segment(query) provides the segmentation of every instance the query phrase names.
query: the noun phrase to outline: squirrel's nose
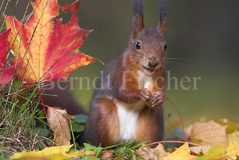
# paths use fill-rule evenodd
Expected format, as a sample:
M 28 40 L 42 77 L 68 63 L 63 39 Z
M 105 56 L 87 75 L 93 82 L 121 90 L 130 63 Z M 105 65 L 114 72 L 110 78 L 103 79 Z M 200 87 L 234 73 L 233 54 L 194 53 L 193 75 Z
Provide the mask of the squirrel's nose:
M 158 64 L 158 61 L 154 59 L 150 59 L 148 62 L 148 66 L 151 68 L 155 68 Z

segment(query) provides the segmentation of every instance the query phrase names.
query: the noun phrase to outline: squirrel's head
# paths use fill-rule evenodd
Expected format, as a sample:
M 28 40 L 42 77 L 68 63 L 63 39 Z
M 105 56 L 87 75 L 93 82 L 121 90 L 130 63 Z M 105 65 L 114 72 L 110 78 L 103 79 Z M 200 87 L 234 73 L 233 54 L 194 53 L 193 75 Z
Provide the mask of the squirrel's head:
M 165 37 L 166 22 L 167 8 L 167 0 L 161 0 L 159 7 L 159 19 L 158 26 L 154 29 L 148 29 L 144 27 L 143 21 L 143 17 L 144 13 L 143 4 L 142 0 L 132 0 L 133 15 L 131 27 L 131 33 L 128 50 L 130 55 L 130 59 L 133 64 L 134 62 L 136 66 L 147 74 L 149 75 L 153 74 L 156 70 L 164 66 L 167 55 L 167 47 Z

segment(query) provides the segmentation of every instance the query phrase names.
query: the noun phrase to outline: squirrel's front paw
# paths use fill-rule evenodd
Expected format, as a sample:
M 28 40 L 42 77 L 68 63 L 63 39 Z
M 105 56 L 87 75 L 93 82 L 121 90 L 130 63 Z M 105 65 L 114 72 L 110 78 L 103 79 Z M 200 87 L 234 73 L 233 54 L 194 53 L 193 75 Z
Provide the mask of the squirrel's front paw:
M 147 88 L 143 88 L 141 91 L 140 97 L 142 97 L 140 98 L 146 102 L 148 102 L 152 103 L 153 101 L 154 96 L 152 94 Z
M 166 98 L 166 97 L 163 91 L 155 91 L 154 94 L 154 98 L 152 103 L 152 107 L 158 106 L 163 104 L 163 103 Z
M 153 107 L 152 104 L 153 106 L 154 97 L 150 91 L 146 88 L 143 88 L 141 91 L 141 92 L 140 96 L 142 100 L 144 100 L 147 106 L 152 107 Z

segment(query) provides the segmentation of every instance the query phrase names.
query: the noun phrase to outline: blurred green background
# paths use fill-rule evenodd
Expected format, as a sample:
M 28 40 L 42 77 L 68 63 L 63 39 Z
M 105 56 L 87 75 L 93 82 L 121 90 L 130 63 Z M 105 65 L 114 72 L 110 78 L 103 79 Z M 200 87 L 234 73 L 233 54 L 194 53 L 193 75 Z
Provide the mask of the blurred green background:
M 166 89 L 166 95 L 177 107 L 181 114 L 185 124 L 193 123 L 197 118 L 204 117 L 208 120 L 216 118 L 230 118 L 233 120 L 239 121 L 238 115 L 239 111 L 239 60 L 239 9 L 239 1 L 233 0 L 170 0 L 168 10 L 166 37 L 167 41 L 169 62 L 167 64 L 167 69 L 170 73 L 170 77 L 176 77 L 178 80 L 178 90 L 175 90 L 174 80 L 170 80 L 171 90 Z M 85 41 L 80 49 L 84 53 L 101 60 L 106 64 L 116 57 L 120 55 L 127 46 L 130 33 L 130 23 L 132 15 L 130 0 L 82 0 L 79 8 L 77 12 L 80 27 L 84 29 L 94 30 Z M 74 82 L 74 90 L 71 91 L 73 95 L 84 107 L 88 107 L 93 93 L 92 80 L 99 75 L 104 66 L 99 63 L 93 63 L 88 66 L 80 68 L 73 72 L 70 77 L 88 77 L 91 79 L 90 88 L 87 88 L 87 83 L 83 84 L 83 89 L 79 89 L 80 87 L 79 81 Z M 144 0 L 145 8 L 145 16 L 144 20 L 146 28 L 156 28 L 158 21 L 158 5 L 160 0 Z M 180 80 L 184 77 L 188 77 L 191 79 L 194 77 L 202 77 L 197 82 L 197 90 L 193 90 L 193 83 L 185 83 L 186 87 L 192 86 L 189 90 L 185 90 L 180 87 Z M 28 0 L 20 0 L 16 10 L 16 15 L 17 19 L 22 19 Z M 165 115 L 172 114 L 172 119 L 178 119 L 178 115 L 167 100 L 164 102 Z M 70 21 L 71 12 L 65 15 L 61 15 L 64 23 Z M 66 2 L 70 4 L 74 0 L 58 0 L 62 7 Z M 31 7 L 27 11 L 30 13 Z M 10 15 L 13 13 L 13 8 Z

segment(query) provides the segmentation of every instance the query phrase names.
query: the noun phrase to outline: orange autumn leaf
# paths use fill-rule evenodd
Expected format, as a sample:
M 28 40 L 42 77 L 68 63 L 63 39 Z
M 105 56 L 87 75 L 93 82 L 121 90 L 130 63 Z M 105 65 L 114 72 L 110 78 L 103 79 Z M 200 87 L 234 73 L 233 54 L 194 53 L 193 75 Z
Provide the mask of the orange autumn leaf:
M 21 24 L 15 17 L 9 16 L 6 19 L 6 27 L 7 29 L 11 28 L 11 32 L 9 38 L 9 45 L 15 54 L 17 54 L 13 62 L 21 64 L 17 75 L 25 80 L 25 81 L 32 82 L 38 81 L 42 77 L 42 81 L 48 81 L 60 79 L 66 79 L 71 72 L 78 68 L 90 64 L 88 63 L 100 61 L 84 54 L 78 50 L 88 35 L 92 31 L 81 29 L 78 24 L 78 19 L 76 15 L 76 11 L 81 1 L 76 1 L 71 5 L 67 4 L 63 7 L 59 6 L 56 0 L 34 0 L 36 1 L 31 3 L 34 11 L 33 15 L 29 21 L 25 24 Z M 73 12 L 72 17 L 70 22 L 66 24 L 62 24 L 62 19 L 57 19 L 60 13 L 68 11 Z

